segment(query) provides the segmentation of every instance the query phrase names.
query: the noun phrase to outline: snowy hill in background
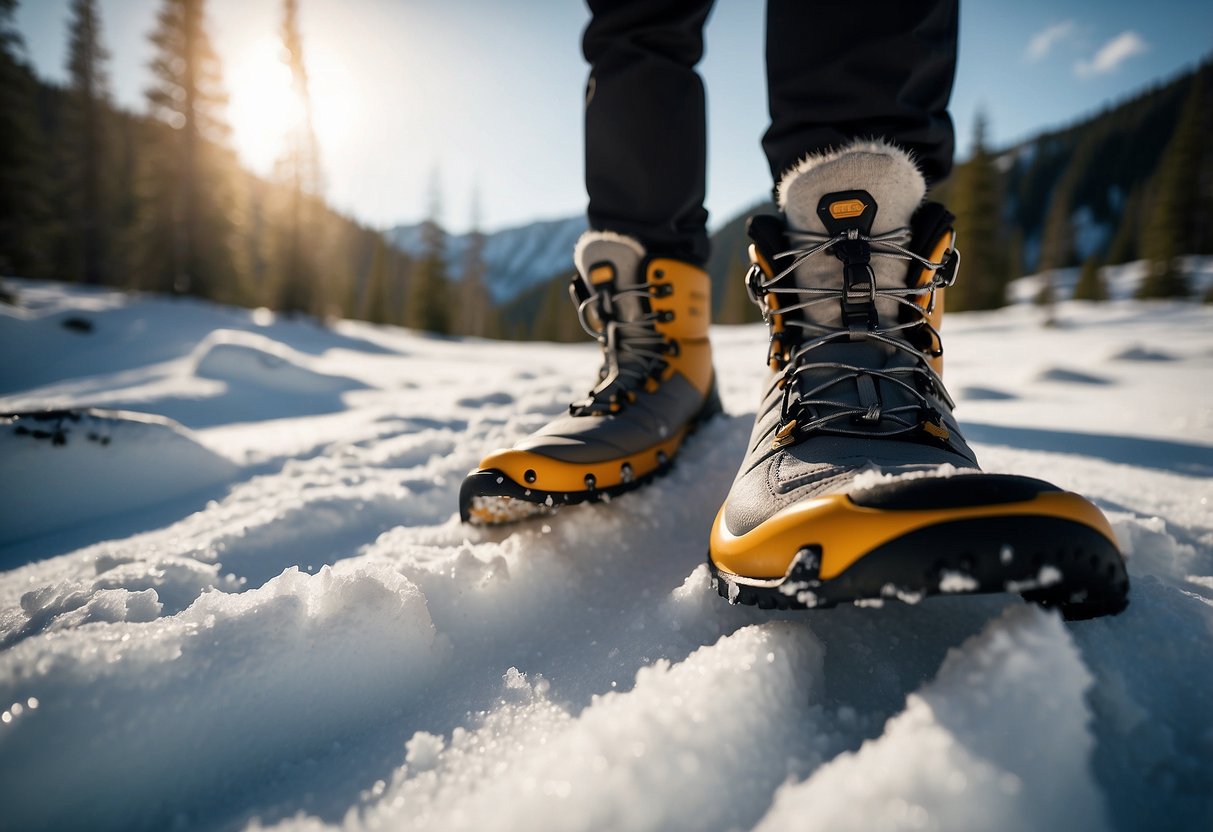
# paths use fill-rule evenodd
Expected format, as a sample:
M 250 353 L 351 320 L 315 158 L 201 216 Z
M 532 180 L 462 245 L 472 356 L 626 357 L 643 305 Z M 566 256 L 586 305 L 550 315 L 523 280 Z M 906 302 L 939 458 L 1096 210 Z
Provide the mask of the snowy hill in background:
M 495 303 L 503 303 L 561 272 L 572 273 L 572 253 L 577 239 L 587 227 L 584 215 L 559 220 L 539 221 L 518 227 L 506 229 L 486 235 L 484 256 L 487 269 L 486 284 Z M 399 249 L 416 257 L 424 251 L 421 225 L 396 226 L 385 233 L 388 240 Z M 461 273 L 461 264 L 467 248 L 469 238 L 467 234 L 447 236 L 447 262 L 449 274 L 457 280 Z
M 1055 296 L 1060 300 L 1071 299 L 1082 271 L 1078 268 L 1065 268 L 1042 274 L 1030 275 L 1011 281 L 1006 292 L 1010 303 L 1032 303 L 1039 295 L 1046 282 L 1051 281 Z M 1111 300 L 1132 300 L 1147 274 L 1148 265 L 1147 261 L 1135 261 L 1130 263 L 1100 267 L 1099 272 Z M 1213 286 L 1213 256 L 1190 256 L 1182 258 L 1183 268 L 1188 284 L 1190 296 L 1196 298 L 1203 297 Z
M 0 821 L 5 829 L 740 829 L 1213 829 L 1213 308 L 1180 303 L 1061 303 L 1052 328 L 1030 304 L 945 321 L 946 373 L 960 418 L 987 468 L 1044 477 L 1091 496 L 1107 514 L 1128 556 L 1132 605 L 1120 617 L 1067 624 L 1010 596 L 956 597 L 791 615 L 730 606 L 711 592 L 703 559 L 710 521 L 727 491 L 748 435 L 768 340 L 762 326 L 717 327 L 713 333 L 725 413 L 697 434 L 671 473 L 643 491 L 503 530 L 464 528 L 455 514 L 459 481 L 484 452 L 527 434 L 584 392 L 597 364 L 594 348 L 431 338 L 389 327 L 340 321 L 332 327 L 191 301 L 16 281 L 21 306 L 0 306 L 0 412 L 97 407 L 38 419 L 0 419 Z

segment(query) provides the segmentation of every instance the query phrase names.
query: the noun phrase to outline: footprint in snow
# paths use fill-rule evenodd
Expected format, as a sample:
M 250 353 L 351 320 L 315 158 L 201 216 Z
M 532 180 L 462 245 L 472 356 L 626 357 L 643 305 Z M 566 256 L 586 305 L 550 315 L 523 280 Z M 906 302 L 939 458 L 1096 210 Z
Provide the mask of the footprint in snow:
M 1112 385 L 1112 381 L 1103 377 L 1065 368 L 1055 367 L 1043 371 L 1037 378 L 1042 381 L 1048 381 L 1094 385 Z
M 499 391 L 482 396 L 467 397 L 457 400 L 457 405 L 470 408 L 478 408 L 487 405 L 508 405 L 514 403 L 514 398 L 510 394 L 503 391 Z
M 1180 360 L 1177 356 L 1141 345 L 1137 344 L 1128 347 L 1113 355 L 1110 360 L 1153 362 L 1168 362 Z
M 991 401 L 1012 400 L 1018 398 L 1015 394 L 994 388 L 975 386 L 961 388 L 958 392 L 958 398 L 962 400 L 973 401 Z

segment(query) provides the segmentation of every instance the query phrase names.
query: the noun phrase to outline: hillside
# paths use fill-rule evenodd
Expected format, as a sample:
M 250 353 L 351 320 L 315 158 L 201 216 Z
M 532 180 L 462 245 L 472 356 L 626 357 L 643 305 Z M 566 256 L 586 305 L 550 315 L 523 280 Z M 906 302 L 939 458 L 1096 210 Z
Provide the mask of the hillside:
M 1147 191 L 1186 102 L 1198 83 L 1203 84 L 1200 94 L 1205 109 L 1213 113 L 1213 64 L 1206 64 L 1197 70 L 1151 89 L 1080 122 L 1027 140 L 998 154 L 1000 166 L 1005 170 L 1004 182 L 1006 218 L 1011 228 L 1020 232 L 1024 241 L 1023 262 L 1028 271 L 1038 267 L 1042 235 L 1051 204 L 1062 201 L 1070 206 L 1075 263 L 1092 256 L 1106 257 L 1118 233 L 1127 235 L 1125 251 L 1113 253 L 1117 263 L 1138 257 L 1134 225 L 1145 225 L 1149 208 Z M 1190 249 L 1193 254 L 1213 252 L 1213 230 L 1208 230 Z M 1209 182 L 1213 177 L 1207 158 L 1189 175 Z M 1208 228 L 1213 229 L 1213 216 L 1209 216 Z

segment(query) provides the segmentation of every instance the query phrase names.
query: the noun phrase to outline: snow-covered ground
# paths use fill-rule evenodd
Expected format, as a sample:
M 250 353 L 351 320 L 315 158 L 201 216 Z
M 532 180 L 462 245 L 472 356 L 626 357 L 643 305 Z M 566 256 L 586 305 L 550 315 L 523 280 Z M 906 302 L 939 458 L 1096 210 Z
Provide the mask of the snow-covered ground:
M 703 561 L 709 524 L 734 475 L 755 403 L 766 334 L 759 326 L 714 330 L 727 413 L 696 436 L 671 474 L 644 491 L 504 530 L 466 529 L 455 516 L 458 483 L 481 455 L 534 429 L 587 387 L 596 360 L 593 348 L 448 340 L 352 322 L 331 326 L 194 302 L 20 282 L 21 307 L 0 307 L 0 412 L 87 406 L 155 414 L 134 418 L 103 412 L 0 424 L 0 821 L 2 829 L 366 829 L 1213 829 L 1213 309 L 1189 304 L 1061 304 L 1058 326 L 1045 329 L 1031 305 L 948 319 L 946 376 L 986 468 L 1041 476 L 1092 496 L 1108 514 L 1130 558 L 1131 606 L 1120 617 L 1068 624 L 1011 596 L 955 597 L 790 615 L 729 606 L 710 591 Z

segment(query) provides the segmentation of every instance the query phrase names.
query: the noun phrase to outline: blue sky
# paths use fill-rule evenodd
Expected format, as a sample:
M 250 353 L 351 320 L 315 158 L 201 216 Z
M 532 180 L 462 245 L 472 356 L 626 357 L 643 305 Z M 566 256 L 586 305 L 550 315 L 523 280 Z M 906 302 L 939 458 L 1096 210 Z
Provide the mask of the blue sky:
M 417 221 L 426 214 L 432 171 L 438 170 L 445 225 L 459 231 L 469 225 L 473 190 L 479 188 L 483 225 L 491 229 L 583 211 L 580 108 L 586 71 L 578 42 L 589 13 L 575 0 L 301 0 L 303 31 L 315 94 L 328 197 L 336 206 L 378 226 Z M 1195 64 L 1213 49 L 1213 3 L 1190 0 L 1073 0 L 1069 2 L 969 0 L 962 2 L 960 63 L 952 107 L 963 156 L 978 107 L 987 113 L 994 145 L 1000 146 L 1071 121 Z M 758 141 L 766 125 L 760 0 L 719 0 L 706 32 L 707 52 L 701 67 L 709 93 L 709 206 L 714 224 L 725 221 L 763 195 L 771 185 Z M 236 149 L 251 168 L 269 172 L 277 146 L 276 124 L 286 117 L 274 105 L 279 0 L 207 0 L 209 27 L 224 64 Z M 100 0 L 116 100 L 130 108 L 142 109 L 156 0 Z M 63 80 L 68 0 L 25 0 L 16 17 L 33 64 L 44 77 Z

